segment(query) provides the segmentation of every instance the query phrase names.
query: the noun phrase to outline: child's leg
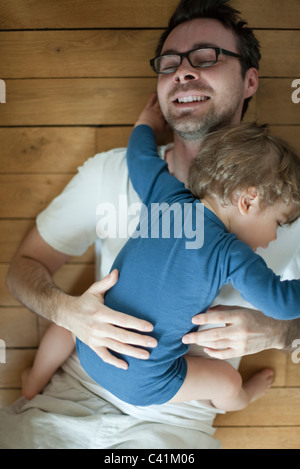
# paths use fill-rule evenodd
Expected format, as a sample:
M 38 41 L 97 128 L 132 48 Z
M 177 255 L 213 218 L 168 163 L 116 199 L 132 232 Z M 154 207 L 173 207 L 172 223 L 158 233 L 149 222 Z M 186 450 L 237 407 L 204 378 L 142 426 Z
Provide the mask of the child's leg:
M 188 369 L 186 378 L 182 386 L 170 402 L 181 402 L 193 400 L 210 400 L 215 407 L 225 411 L 231 411 L 243 409 L 250 403 L 262 396 L 268 390 L 272 383 L 274 378 L 274 372 L 270 369 L 265 369 L 257 373 L 243 385 L 240 374 L 231 365 L 224 361 L 207 359 L 200 357 L 185 357 L 187 361 Z
M 31 399 L 40 392 L 50 380 L 55 371 L 60 367 L 73 351 L 75 344 L 74 338 L 71 332 L 63 328 L 53 324 L 48 329 L 42 339 L 35 358 L 32 368 L 24 370 L 22 377 L 22 393 L 27 399 Z

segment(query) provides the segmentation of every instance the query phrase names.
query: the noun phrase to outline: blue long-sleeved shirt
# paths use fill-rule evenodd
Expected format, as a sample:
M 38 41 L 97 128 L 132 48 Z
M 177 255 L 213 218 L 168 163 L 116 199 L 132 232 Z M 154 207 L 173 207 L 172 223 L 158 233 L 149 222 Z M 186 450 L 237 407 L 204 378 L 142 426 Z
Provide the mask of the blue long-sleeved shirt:
M 169 174 L 167 164 L 159 158 L 153 132 L 148 126 L 138 126 L 133 132 L 128 145 L 127 160 L 130 177 L 134 187 L 144 204 L 140 222 L 135 233 L 126 244 L 116 259 L 112 268 L 118 268 L 120 275 L 117 284 L 106 293 L 105 304 L 111 308 L 150 321 L 154 326 L 153 336 L 158 340 L 158 346 L 150 351 L 150 358 L 146 361 L 116 354 L 128 362 L 129 368 L 125 371 L 105 363 L 87 346 L 77 339 L 77 350 L 82 366 L 93 379 L 121 399 L 135 405 L 161 404 L 171 399 L 180 388 L 186 376 L 187 366 L 184 356 L 189 348 L 181 342 L 183 335 L 196 329 L 191 321 L 195 315 L 207 310 L 223 285 L 229 282 L 240 292 L 244 299 L 269 316 L 279 319 L 292 319 L 300 316 L 300 280 L 282 281 L 267 266 L 262 258 L 253 252 L 251 248 L 238 240 L 213 213 L 192 197 L 191 193 L 176 178 Z

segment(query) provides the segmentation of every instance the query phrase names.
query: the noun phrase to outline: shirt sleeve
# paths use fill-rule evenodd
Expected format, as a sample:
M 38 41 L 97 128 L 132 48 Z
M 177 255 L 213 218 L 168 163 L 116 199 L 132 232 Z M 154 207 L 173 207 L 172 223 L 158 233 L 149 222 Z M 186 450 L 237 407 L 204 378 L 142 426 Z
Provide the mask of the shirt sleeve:
M 266 315 L 276 319 L 286 320 L 300 318 L 300 280 L 289 280 L 281 281 L 280 277 L 271 270 L 260 256 L 254 253 L 250 247 L 235 239 L 231 247 L 227 265 L 228 269 L 228 279 L 232 284 L 241 294 L 243 298 Z
M 134 128 L 129 140 L 127 151 L 127 163 L 130 178 L 134 188 L 142 200 L 146 205 L 152 202 L 161 202 L 173 197 L 180 191 L 187 191 L 182 183 L 168 172 L 168 164 L 160 158 L 158 154 L 154 133 L 150 126 L 144 125 L 140 125 Z
M 44 240 L 55 249 L 68 255 L 80 256 L 94 243 L 97 237 L 96 232 L 96 207 L 98 198 L 99 186 L 101 179 L 101 159 L 97 158 L 100 154 L 88 160 L 79 168 L 77 173 L 67 185 L 60 195 L 55 198 L 44 211 L 39 214 L 36 220 L 37 229 Z

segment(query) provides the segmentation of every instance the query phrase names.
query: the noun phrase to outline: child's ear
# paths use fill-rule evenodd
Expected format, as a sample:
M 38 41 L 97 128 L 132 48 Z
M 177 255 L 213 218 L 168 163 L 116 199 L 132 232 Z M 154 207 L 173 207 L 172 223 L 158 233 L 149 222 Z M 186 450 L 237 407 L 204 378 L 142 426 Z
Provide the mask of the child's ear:
M 250 213 L 253 209 L 257 209 L 259 206 L 259 195 L 257 190 L 256 187 L 249 187 L 248 189 L 241 192 L 238 199 L 238 208 L 240 212 L 241 215 L 246 215 Z

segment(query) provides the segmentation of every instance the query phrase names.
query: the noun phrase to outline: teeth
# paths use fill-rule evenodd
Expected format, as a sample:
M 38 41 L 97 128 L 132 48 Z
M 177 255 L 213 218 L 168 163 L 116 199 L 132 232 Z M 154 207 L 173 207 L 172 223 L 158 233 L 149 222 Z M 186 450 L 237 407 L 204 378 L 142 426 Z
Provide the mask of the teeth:
M 193 96 L 188 96 L 190 97 L 186 97 L 180 98 L 178 99 L 178 103 L 187 103 L 204 101 L 209 98 L 205 97 Z

